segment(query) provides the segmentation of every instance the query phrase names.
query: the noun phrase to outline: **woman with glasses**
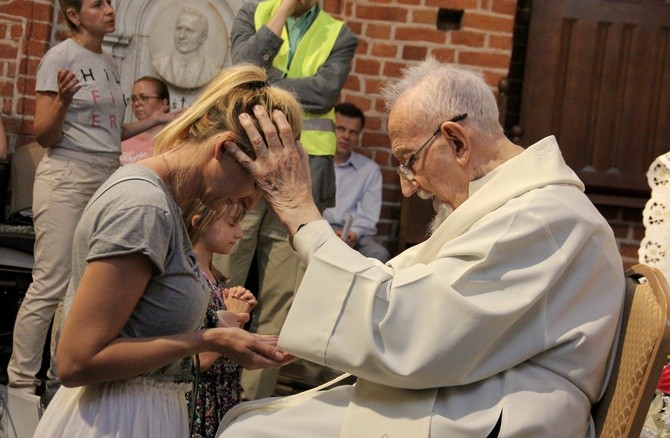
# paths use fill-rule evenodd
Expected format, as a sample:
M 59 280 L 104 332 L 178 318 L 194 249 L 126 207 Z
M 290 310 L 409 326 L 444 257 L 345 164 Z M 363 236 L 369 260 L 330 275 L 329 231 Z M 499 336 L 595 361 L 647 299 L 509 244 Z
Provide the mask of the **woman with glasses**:
M 129 101 L 135 118 L 139 121 L 160 117 L 164 114 L 169 112 L 169 91 L 167 85 L 161 80 L 155 77 L 149 76 L 144 76 L 134 82 L 131 95 Z M 153 147 L 152 140 L 165 125 L 159 122 L 155 126 L 121 142 L 121 151 L 120 161 L 121 165 L 133 163 L 153 155 Z
M 37 69 L 34 132 L 37 141 L 49 151 L 36 169 L 33 205 L 35 236 L 33 280 L 20 307 L 14 327 L 12 356 L 8 366 L 9 386 L 35 393 L 41 382 L 36 376 L 41 366 L 43 349 L 49 327 L 64 296 L 70 278 L 72 238 L 75 227 L 87 202 L 100 185 L 118 168 L 121 141 L 157 124 L 166 122 L 173 116 L 165 115 L 125 124 L 123 122 L 126 105 L 119 81 L 120 76 L 116 61 L 102 49 L 103 37 L 115 31 L 115 13 L 110 0 L 60 0 L 61 9 L 72 36 L 47 51 Z M 48 401 L 58 384 L 55 373 L 54 343 L 52 347 L 52 365 L 49 371 L 44 401 Z

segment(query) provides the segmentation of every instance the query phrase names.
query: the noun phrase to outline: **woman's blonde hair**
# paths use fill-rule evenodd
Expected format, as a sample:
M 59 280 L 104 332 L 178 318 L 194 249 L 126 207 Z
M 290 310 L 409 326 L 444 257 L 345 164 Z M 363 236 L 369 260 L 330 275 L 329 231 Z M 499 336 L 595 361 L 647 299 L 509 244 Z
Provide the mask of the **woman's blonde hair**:
M 209 208 L 198 199 L 192 199 L 182 209 L 182 215 L 187 231 L 190 240 L 192 245 L 196 245 L 199 241 L 204 233 L 208 230 L 211 224 L 222 217 L 232 217 L 234 222 L 241 221 L 246 213 L 244 206 L 240 204 L 229 205 L 220 211 L 216 211 Z M 197 225 L 193 225 L 193 218 L 198 215 Z
M 234 135 L 236 144 L 251 158 L 256 158 L 249 139 L 239 120 L 239 115 L 243 113 L 251 114 L 257 129 L 262 133 L 259 124 L 253 116 L 253 107 L 260 104 L 271 115 L 272 111 L 277 109 L 283 112 L 292 127 L 294 138 L 298 139 L 301 129 L 301 119 L 302 109 L 295 97 L 290 92 L 268 85 L 266 72 L 260 67 L 250 64 L 241 64 L 224 69 L 215 76 L 193 104 L 177 118 L 165 127 L 154 140 L 154 150 L 156 155 L 189 146 L 194 149 L 189 162 L 182 165 L 180 171 L 175 172 L 174 189 L 178 190 L 187 171 L 201 161 L 207 147 L 201 147 L 203 143 L 209 144 L 216 139 L 217 134 L 230 130 Z

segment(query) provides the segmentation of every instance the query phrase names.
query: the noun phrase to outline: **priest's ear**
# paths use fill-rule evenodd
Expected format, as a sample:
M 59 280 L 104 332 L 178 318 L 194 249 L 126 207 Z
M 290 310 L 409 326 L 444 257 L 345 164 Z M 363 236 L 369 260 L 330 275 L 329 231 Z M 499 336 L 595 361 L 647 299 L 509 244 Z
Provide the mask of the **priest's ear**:
M 442 126 L 443 132 L 447 140 L 453 148 L 457 159 L 461 159 L 468 160 L 471 149 L 471 145 L 469 141 L 464 128 L 459 124 L 455 122 L 445 122 Z

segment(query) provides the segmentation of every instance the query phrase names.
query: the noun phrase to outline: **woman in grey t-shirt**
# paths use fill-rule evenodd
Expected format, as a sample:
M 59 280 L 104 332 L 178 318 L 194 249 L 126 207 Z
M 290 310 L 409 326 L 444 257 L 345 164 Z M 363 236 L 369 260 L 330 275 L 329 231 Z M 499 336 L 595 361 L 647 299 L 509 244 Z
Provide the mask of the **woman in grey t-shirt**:
M 37 168 L 33 193 L 33 205 L 35 237 L 33 280 L 20 307 L 14 328 L 12 354 L 8 367 L 9 386 L 34 393 L 40 382 L 37 374 L 41 366 L 44 343 L 56 310 L 63 300 L 70 277 L 72 238 L 82 212 L 92 195 L 119 166 L 121 140 L 169 120 L 174 116 L 162 113 L 141 121 L 123 124 L 126 107 L 117 63 L 111 55 L 102 50 L 103 37 L 115 30 L 115 11 L 108 0 L 60 0 L 61 8 L 73 35 L 50 49 L 41 60 L 36 73 L 34 134 L 40 145 L 49 149 Z M 54 360 L 49 368 L 46 395 L 48 399 L 56 385 Z
M 251 334 L 239 328 L 201 329 L 209 296 L 199 277 L 199 271 L 179 213 L 179 206 L 196 197 L 214 210 L 235 202 L 251 208 L 259 196 L 252 177 L 223 146 L 232 140 L 254 158 L 250 141 L 240 123 L 259 105 L 269 111 L 280 109 L 291 122 L 293 138 L 297 138 L 300 131 L 300 106 L 291 94 L 267 85 L 265 72 L 256 66 L 244 65 L 223 70 L 202 93 L 196 102 L 160 134 L 156 141 L 156 155 L 120 169 L 93 195 L 76 230 L 73 246 L 73 271 L 65 302 L 65 317 L 58 349 L 59 376 L 63 385 L 44 414 L 35 436 L 137 436 L 185 437 L 189 431 L 184 393 L 191 387 L 190 357 L 199 352 L 212 351 L 226 356 L 248 368 L 278 367 L 292 358 L 276 349 L 276 337 Z

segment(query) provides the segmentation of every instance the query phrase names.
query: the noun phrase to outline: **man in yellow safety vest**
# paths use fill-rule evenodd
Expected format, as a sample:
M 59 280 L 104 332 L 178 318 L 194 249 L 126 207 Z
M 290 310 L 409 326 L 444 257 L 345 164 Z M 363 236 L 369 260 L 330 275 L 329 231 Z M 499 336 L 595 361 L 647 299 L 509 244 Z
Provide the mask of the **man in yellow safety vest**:
M 232 63 L 250 62 L 266 68 L 270 84 L 294 92 L 304 109 L 300 142 L 309 155 L 314 200 L 320 211 L 335 205 L 335 181 L 333 158 L 336 147 L 334 106 L 349 74 L 358 39 L 348 27 L 322 10 L 316 0 L 267 0 L 247 2 L 239 11 L 231 32 Z M 262 199 L 243 221 L 244 237 L 235 252 L 229 256 L 215 255 L 214 265 L 230 278 L 231 284 L 245 284 L 255 256 L 258 272 L 258 305 L 253 316 L 250 331 L 260 333 L 279 333 L 291 304 L 299 275 L 299 260 L 289 246 L 287 233 Z M 278 370 L 244 370 L 242 374 L 243 398 L 254 399 L 272 395 L 278 376 Z

